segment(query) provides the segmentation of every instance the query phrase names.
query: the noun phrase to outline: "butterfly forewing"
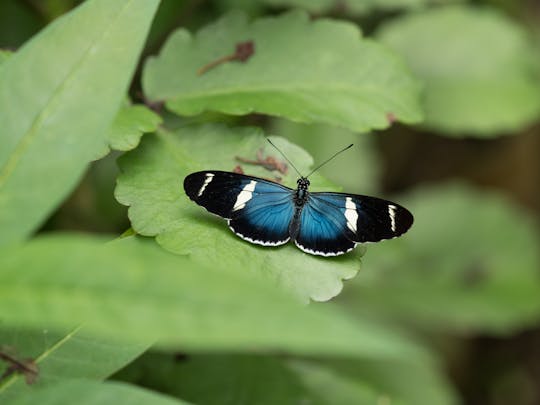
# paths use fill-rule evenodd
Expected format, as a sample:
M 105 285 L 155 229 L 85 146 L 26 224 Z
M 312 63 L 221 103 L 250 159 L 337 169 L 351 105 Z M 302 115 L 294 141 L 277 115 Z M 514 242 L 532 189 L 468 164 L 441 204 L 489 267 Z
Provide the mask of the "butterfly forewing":
M 358 243 L 375 242 L 385 239 L 390 239 L 399 236 L 408 230 L 413 222 L 413 216 L 408 210 L 401 206 L 392 202 L 374 197 L 365 196 L 340 193 L 311 193 L 310 198 L 319 205 L 326 205 L 330 212 L 332 206 L 335 211 L 340 212 L 343 223 L 347 228 L 345 232 L 346 236 L 351 240 Z
M 229 226 L 238 236 L 253 243 L 269 246 L 274 246 L 286 243 L 289 239 L 289 224 L 294 212 L 293 190 L 279 184 L 262 179 L 235 173 L 216 171 L 206 171 L 190 174 L 184 181 L 184 188 L 187 194 L 191 199 L 211 212 L 228 220 Z

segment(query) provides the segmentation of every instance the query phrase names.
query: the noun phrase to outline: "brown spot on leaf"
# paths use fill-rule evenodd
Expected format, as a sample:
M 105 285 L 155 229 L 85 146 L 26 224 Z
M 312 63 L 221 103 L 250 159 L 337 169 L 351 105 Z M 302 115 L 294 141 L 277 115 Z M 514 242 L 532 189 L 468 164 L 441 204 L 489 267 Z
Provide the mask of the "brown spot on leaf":
M 234 61 L 238 61 L 244 63 L 254 54 L 255 50 L 255 46 L 253 41 L 244 41 L 236 44 L 234 53 L 229 55 L 224 56 L 216 60 L 205 65 L 198 70 L 197 73 L 199 76 L 203 74 L 221 64 L 228 62 Z
M 236 159 L 243 163 L 262 166 L 267 170 L 272 171 L 276 170 L 285 175 L 288 171 L 288 165 L 284 162 L 279 160 L 272 156 L 264 157 L 263 153 L 263 149 L 259 149 L 257 152 L 257 156 L 256 160 L 249 159 L 237 156 Z
M 2 347 L 0 351 L 0 360 L 1 360 L 8 364 L 8 366 L 4 373 L 0 377 L 0 381 L 4 380 L 13 374 L 16 373 L 24 375 L 26 383 L 30 385 L 30 384 L 34 384 L 39 374 L 39 370 L 38 366 L 33 359 L 20 359 L 10 354 L 7 348 Z

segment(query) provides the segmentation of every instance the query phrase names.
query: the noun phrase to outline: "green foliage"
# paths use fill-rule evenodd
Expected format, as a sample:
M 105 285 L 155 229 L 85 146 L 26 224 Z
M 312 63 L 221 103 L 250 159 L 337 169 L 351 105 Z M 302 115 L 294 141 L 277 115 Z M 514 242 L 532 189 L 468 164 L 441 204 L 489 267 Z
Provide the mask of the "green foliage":
M 278 17 L 261 19 L 249 24 L 245 15 L 238 13 L 229 14 L 216 23 L 201 30 L 193 38 L 186 30 L 179 30 L 171 36 L 158 57 L 148 60 L 144 71 L 143 82 L 145 93 L 153 100 L 166 101 L 167 108 L 181 115 L 193 115 L 209 110 L 238 115 L 257 112 L 284 117 L 294 121 L 312 123 L 326 123 L 361 131 L 386 128 L 390 125 L 389 114 L 401 122 L 414 123 L 421 121 L 421 112 L 418 105 L 418 84 L 410 76 L 401 61 L 375 42 L 362 38 L 358 28 L 351 24 L 329 20 L 310 22 L 306 13 L 294 12 Z M 224 63 L 198 77 L 197 71 L 209 63 L 233 53 L 236 43 L 254 41 L 255 53 L 244 63 L 234 62 Z
M 354 147 L 334 160 L 328 165 L 322 167 L 319 172 L 335 184 L 340 184 L 346 192 L 359 194 L 376 195 L 379 191 L 379 185 L 382 164 L 375 148 L 375 134 L 358 134 L 342 128 L 321 124 L 314 124 L 310 125 L 294 123 L 283 119 L 274 119 L 271 125 L 271 133 L 286 134 L 288 140 L 297 144 L 301 144 L 313 157 L 314 162 L 322 162 L 328 158 L 329 152 L 335 149 L 353 143 Z M 349 176 L 352 172 L 355 176 Z
M 3 251 L 0 255 L 0 316 L 4 325 L 38 327 L 45 323 L 55 327 L 69 327 L 81 321 L 91 333 L 127 342 L 137 343 L 157 341 L 163 347 L 187 350 L 243 350 L 247 348 L 276 349 L 295 353 L 400 358 L 416 356 L 426 359 L 424 352 L 395 333 L 368 321 L 352 322 L 334 307 L 304 307 L 288 295 L 243 271 L 235 269 L 204 267 L 190 260 L 165 253 L 152 242 L 130 237 L 103 246 L 103 239 L 65 235 L 38 238 L 24 245 Z M 25 271 L 25 277 L 20 277 L 21 271 Z
M 99 0 L 0 1 L 0 52 L 0 402 L 11 404 L 101 403 L 160 404 L 342 404 L 451 405 L 472 400 L 490 405 L 490 400 L 517 404 L 534 389 L 533 360 L 501 370 L 493 359 L 478 372 L 486 352 L 465 357 L 474 347 L 466 336 L 509 335 L 537 326 L 540 318 L 540 261 L 538 221 L 508 198 L 460 183 L 417 188 L 425 179 L 462 176 L 505 187 L 533 208 L 538 194 L 533 123 L 540 117 L 540 60 L 524 23 L 487 8 L 439 5 L 458 0 L 313 0 L 214 0 L 200 7 L 198 1 Z M 265 141 L 268 135 L 304 174 L 344 145 L 356 146 L 310 177 L 312 191 L 337 190 L 380 196 L 383 190 L 404 191 L 392 199 L 412 210 L 416 222 L 405 237 L 364 248 L 335 259 L 307 255 L 292 245 L 272 248 L 251 245 L 232 234 L 225 223 L 186 198 L 182 185 L 185 175 L 197 170 L 235 170 L 296 186 L 297 172 L 281 174 L 236 158 L 283 157 Z M 254 42 L 254 52 L 245 62 L 225 61 L 198 75 L 199 69 L 233 53 L 238 42 Z M 531 135 L 503 140 L 443 140 L 432 135 L 492 137 L 528 128 Z M 109 236 L 82 235 L 64 230 L 115 232 Z M 499 382 L 517 374 L 525 376 L 510 388 Z M 252 22 L 243 13 L 228 13 L 234 4 L 250 13 Z M 36 367 L 38 380 L 31 386 L 26 378 Z M 384 134 L 358 133 L 385 129 L 400 122 Z M 362 36 L 358 20 L 366 33 L 377 32 L 373 38 Z M 277 14 L 286 7 L 306 9 Z M 480 393 L 468 391 L 480 381 Z M 443 370 L 452 370 L 452 383 Z M 439 152 L 450 144 L 446 157 Z
M 499 13 L 486 9 L 476 9 L 468 7 L 448 7 L 408 16 L 389 22 L 379 32 L 377 38 L 404 56 L 414 73 L 425 81 L 424 105 L 426 113 L 425 127 L 453 136 L 475 135 L 481 137 L 488 137 L 521 129 L 540 118 L 540 70 L 533 60 L 537 53 L 528 40 L 524 30 Z
M 250 246 L 246 250 L 246 242 L 231 233 L 225 222 L 214 217 L 188 199 L 183 192 L 182 179 L 190 172 L 207 169 L 232 170 L 239 162 L 234 160 L 234 155 L 254 159 L 258 149 L 264 146 L 264 153 L 279 158 L 279 154 L 266 142 L 261 131 L 253 128 L 241 129 L 229 129 L 224 126 L 203 126 L 180 129 L 174 133 L 160 132 L 154 137 L 146 139 L 141 146 L 121 159 L 120 166 L 123 173 L 118 179 L 118 185 L 115 193 L 118 201 L 129 206 L 129 216 L 135 231 L 146 236 L 155 236 L 160 245 L 174 253 L 188 255 L 195 260 L 209 266 L 224 268 L 240 268 L 256 277 L 265 277 L 290 290 L 303 299 L 327 300 L 338 294 L 342 287 L 341 280 L 353 277 L 360 267 L 358 256 L 354 254 L 332 261 L 302 253 L 292 244 L 283 247 L 269 248 Z M 307 173 L 313 162 L 311 157 L 297 146 L 287 142 L 282 138 L 273 138 L 276 144 L 289 156 L 294 156 L 295 165 L 302 173 Z M 315 173 L 312 178 L 313 189 L 336 189 Z M 271 173 L 259 167 L 243 166 L 248 174 L 269 177 Z M 292 170 L 283 178 L 284 184 L 294 187 L 298 175 Z
M 376 10 L 392 11 L 406 9 L 414 9 L 424 7 L 432 4 L 457 2 L 462 0 L 344 0 L 337 4 L 335 0 L 258 0 L 262 3 L 269 5 L 278 6 L 297 7 L 305 9 L 315 13 L 322 13 L 342 8 L 348 13 L 355 15 L 359 14 L 361 15 Z
M 12 54 L 12 52 L 4 50 L 0 50 L 0 67 Z
M 108 137 L 110 147 L 115 150 L 120 151 L 128 151 L 137 147 L 143 134 L 156 131 L 162 122 L 162 118 L 151 110 L 143 105 L 127 105 L 122 106 L 110 128 Z
M 101 380 L 109 376 L 148 349 L 149 344 L 131 344 L 124 342 L 120 344 L 90 336 L 80 326 L 64 331 L 50 331 L 38 326 L 33 329 L 20 329 L 13 327 L 8 329 L 4 324 L 4 329 L 0 329 L 0 341 L 3 346 L 2 350 L 17 350 L 13 355 L 18 358 L 34 359 L 39 371 L 35 385 L 42 387 L 57 384 L 67 379 L 82 378 Z M 23 374 L 14 374 L 4 382 L 0 383 L 0 402 L 13 401 L 23 393 L 29 392 L 30 388 L 26 383 Z M 46 318 L 41 325 L 48 325 Z
M 13 405 L 34 405 L 38 403 L 41 405 L 52 405 L 72 403 L 75 400 L 77 404 L 84 405 L 100 405 L 108 403 L 118 403 L 134 405 L 145 405 L 149 404 L 162 405 L 188 405 L 187 402 L 182 401 L 147 391 L 143 389 L 121 383 L 113 382 L 102 383 L 85 380 L 72 380 L 66 381 L 40 389 L 33 390 L 18 398 L 9 403 Z
M 0 153 L 0 246 L 27 238 L 74 187 L 88 164 L 102 149 L 108 129 L 120 104 L 158 2 L 142 0 L 110 2 L 103 0 L 95 0 L 86 3 L 68 16 L 58 19 L 35 37 L 3 64 L 0 77 L 0 127 L 2 131 L 2 147 Z
M 356 403 L 367 404 L 388 401 L 393 404 L 440 405 L 455 403 L 454 396 L 442 378 L 439 369 L 430 364 L 405 361 L 363 360 L 359 361 L 334 359 L 322 361 L 312 359 L 255 355 L 197 355 L 179 359 L 162 355 L 145 355 L 135 362 L 131 368 L 134 375 L 145 380 L 148 387 L 199 404 L 296 404 L 306 402 L 318 405 L 327 404 L 347 405 Z M 131 376 L 119 374 L 118 378 L 129 381 Z
M 462 185 L 454 185 L 416 191 L 406 204 L 415 214 L 415 225 L 406 238 L 379 245 L 367 256 L 364 264 L 365 270 L 347 291 L 345 305 L 361 313 L 381 312 L 394 317 L 420 323 L 434 329 L 469 331 L 473 330 L 507 332 L 537 320 L 540 314 L 538 271 L 540 264 L 539 239 L 530 217 L 499 196 L 478 192 Z

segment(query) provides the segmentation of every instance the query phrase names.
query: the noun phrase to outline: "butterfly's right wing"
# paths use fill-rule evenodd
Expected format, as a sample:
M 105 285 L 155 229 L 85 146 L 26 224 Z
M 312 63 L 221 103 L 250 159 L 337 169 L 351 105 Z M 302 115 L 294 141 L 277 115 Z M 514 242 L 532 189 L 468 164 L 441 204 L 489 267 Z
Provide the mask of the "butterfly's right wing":
M 293 190 L 282 185 L 259 178 L 230 172 L 214 171 L 206 171 L 189 174 L 184 181 L 184 188 L 187 194 L 191 199 L 211 212 L 227 219 L 229 226 L 233 232 L 243 239 L 253 243 L 268 246 L 276 246 L 286 243 L 289 239 L 289 225 L 294 213 Z

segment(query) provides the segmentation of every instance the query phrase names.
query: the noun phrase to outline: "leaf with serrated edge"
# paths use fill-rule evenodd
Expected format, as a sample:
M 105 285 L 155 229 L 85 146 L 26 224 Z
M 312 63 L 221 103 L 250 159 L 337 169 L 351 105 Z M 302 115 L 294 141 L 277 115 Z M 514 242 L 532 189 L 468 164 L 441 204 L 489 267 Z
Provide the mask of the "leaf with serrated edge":
M 22 375 L 14 374 L 4 381 L 0 382 L 0 402 L 7 402 L 13 400 L 23 393 L 37 386 L 40 387 L 57 383 L 65 379 L 77 378 L 104 379 L 129 363 L 148 348 L 150 344 L 121 344 L 89 336 L 80 325 L 65 332 L 59 331 L 54 332 L 44 328 L 37 328 L 30 330 L 15 328 L 9 328 L 0 329 L 0 343 L 8 350 L 13 350 L 15 357 L 33 359 L 39 368 L 36 383 L 29 387 Z
M 104 146 L 107 132 L 122 101 L 157 5 L 158 0 L 93 0 L 85 2 L 75 10 L 54 21 L 2 64 L 0 78 L 0 122 L 2 145 L 0 152 L 0 246 L 27 238 L 74 187 L 89 163 Z
M 138 149 L 121 158 L 119 162 L 122 172 L 117 182 L 116 196 L 119 202 L 129 206 L 129 215 L 133 228 L 139 233 L 146 236 L 156 236 L 158 243 L 168 250 L 180 254 L 188 254 L 194 259 L 211 266 L 241 268 L 246 272 L 258 277 L 268 277 L 293 292 L 302 299 L 328 300 L 339 293 L 342 287 L 341 280 L 353 277 L 359 269 L 359 249 L 355 252 L 342 257 L 332 259 L 317 257 L 303 253 L 291 244 L 282 247 L 270 248 L 250 244 L 233 235 L 224 222 L 190 201 L 183 191 L 182 183 L 185 176 L 194 171 L 214 169 L 231 171 L 238 163 L 235 159 L 235 155 L 254 159 L 259 148 L 264 148 L 264 153 L 282 160 L 278 152 L 267 143 L 261 131 L 253 128 L 229 129 L 224 126 L 208 126 L 182 128 L 175 133 L 161 132 L 150 139 L 146 139 Z M 281 138 L 273 138 L 277 144 L 305 175 L 313 163 L 311 158 L 305 151 Z M 337 189 L 316 173 L 311 178 L 311 189 L 316 191 Z M 242 165 L 247 174 L 271 178 L 273 173 L 258 167 Z M 283 177 L 286 185 L 295 188 L 298 175 L 289 167 L 289 173 Z
M 353 356 L 363 358 L 394 358 L 427 357 L 425 352 L 395 331 L 367 320 L 352 321 L 336 305 L 304 306 L 284 292 L 237 269 L 205 267 L 191 260 L 165 252 L 151 240 L 129 237 L 103 246 L 103 239 L 69 235 L 57 235 L 37 238 L 21 246 L 2 250 L 0 257 L 0 318 L 5 326 L 37 327 L 46 323 L 51 329 L 82 323 L 87 331 L 97 336 L 112 337 L 119 342 L 136 342 L 156 340 L 159 347 L 185 351 L 210 350 L 274 350 L 302 354 Z
M 156 131 L 162 122 L 162 118 L 144 105 L 124 105 L 119 111 L 109 131 L 109 144 L 112 149 L 119 151 L 128 151 L 137 147 L 143 134 Z
M 510 134 L 524 128 L 540 118 L 540 75 L 532 59 L 536 53 L 528 42 L 525 31 L 506 17 L 492 10 L 458 6 L 435 9 L 419 14 L 402 17 L 383 25 L 378 33 L 377 38 L 404 56 L 414 73 L 426 83 L 424 101 L 426 116 L 424 126 L 451 136 L 474 135 L 480 137 L 489 137 L 506 133 Z
M 306 13 L 296 11 L 277 17 L 264 18 L 248 24 L 246 16 L 240 13 L 228 14 L 216 23 L 201 30 L 193 38 L 186 30 L 179 30 L 171 36 L 157 58 L 151 58 L 146 64 L 143 75 L 144 91 L 150 99 L 164 101 L 169 109 L 181 115 L 193 115 L 209 110 L 238 115 L 256 112 L 284 117 L 294 121 L 310 123 L 325 123 L 361 131 L 386 128 L 390 125 L 389 114 L 401 122 L 416 123 L 422 119 L 418 99 L 419 87 L 400 60 L 379 44 L 363 38 L 355 25 L 326 19 L 312 22 Z M 197 70 L 217 59 L 233 53 L 236 43 L 254 41 L 255 53 L 244 63 L 233 62 L 221 64 L 198 77 Z

